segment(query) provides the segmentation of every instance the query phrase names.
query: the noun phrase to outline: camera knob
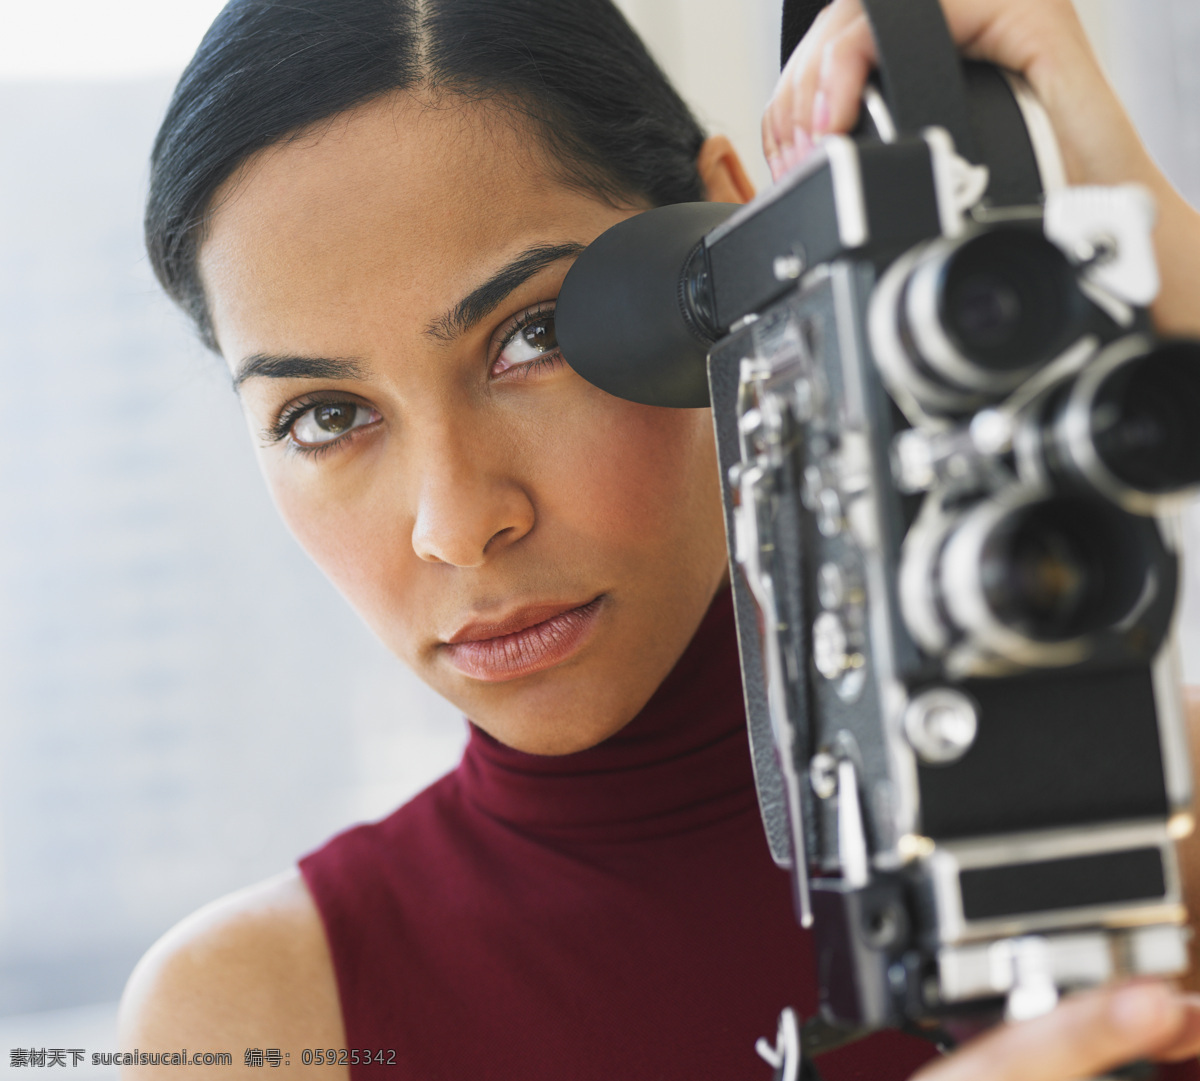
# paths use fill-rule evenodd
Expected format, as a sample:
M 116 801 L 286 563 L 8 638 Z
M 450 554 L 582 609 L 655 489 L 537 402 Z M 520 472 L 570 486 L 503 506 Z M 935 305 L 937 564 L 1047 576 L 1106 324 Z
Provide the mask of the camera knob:
M 978 715 L 976 705 L 965 693 L 949 688 L 933 688 L 918 695 L 909 702 L 903 717 L 904 732 L 910 744 L 924 763 L 931 765 L 945 765 L 959 760 L 974 743 L 978 729 Z

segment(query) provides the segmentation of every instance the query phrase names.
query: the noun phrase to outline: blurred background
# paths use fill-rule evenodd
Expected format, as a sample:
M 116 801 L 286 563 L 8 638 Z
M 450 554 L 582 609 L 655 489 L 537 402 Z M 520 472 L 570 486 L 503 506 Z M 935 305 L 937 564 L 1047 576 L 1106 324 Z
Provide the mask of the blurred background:
M 385 654 L 285 533 L 258 478 L 239 410 L 220 363 L 194 343 L 185 321 L 160 295 L 141 250 L 140 221 L 147 153 L 174 80 L 218 8 L 219 0 L 61 0 L 54 4 L 0 2 L 0 372 L 12 403 L 0 428 L 0 1057 L 16 1046 L 115 1048 L 115 1001 L 136 958 L 172 923 L 214 897 L 277 872 L 345 825 L 384 814 L 455 763 L 465 736 L 464 721 Z M 778 69 L 778 0 L 617 0 L 709 128 L 731 134 L 760 184 L 767 182 L 758 147 L 758 120 Z M 1200 9 L 1194 0 L 1078 0 L 1104 63 L 1161 164 L 1195 203 L 1200 197 Z M 1200 582 L 1192 575 L 1185 610 L 1185 665 L 1190 682 L 1200 682 Z M 1192 515 L 1188 533 L 1200 541 L 1200 517 Z

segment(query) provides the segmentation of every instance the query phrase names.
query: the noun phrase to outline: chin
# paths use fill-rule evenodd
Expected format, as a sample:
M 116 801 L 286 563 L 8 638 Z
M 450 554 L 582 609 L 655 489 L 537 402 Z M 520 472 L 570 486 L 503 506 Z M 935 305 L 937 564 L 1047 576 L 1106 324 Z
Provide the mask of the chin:
M 612 695 L 612 688 L 622 682 L 615 677 L 609 680 L 592 682 L 608 683 L 609 694 L 576 678 L 548 681 L 537 687 L 508 685 L 504 694 L 475 696 L 470 704 L 454 699 L 477 726 L 506 746 L 525 753 L 548 756 L 568 755 L 589 749 L 616 734 L 634 718 L 644 703 L 630 698 L 628 685 L 621 688 L 624 693 L 619 699 Z
M 628 721 L 621 724 L 605 726 L 600 725 L 587 729 L 560 723 L 543 727 L 536 724 L 522 724 L 509 731 L 489 731 L 489 735 L 513 749 L 533 755 L 550 756 L 564 756 L 584 751 L 601 743 L 625 726 Z
M 544 710 L 535 708 L 523 710 L 518 717 L 480 715 L 482 719 L 471 718 L 477 725 L 498 741 L 513 749 L 534 755 L 559 756 L 581 752 L 595 746 L 614 735 L 627 725 L 637 712 L 599 715 L 591 710 L 581 713 L 567 709 Z

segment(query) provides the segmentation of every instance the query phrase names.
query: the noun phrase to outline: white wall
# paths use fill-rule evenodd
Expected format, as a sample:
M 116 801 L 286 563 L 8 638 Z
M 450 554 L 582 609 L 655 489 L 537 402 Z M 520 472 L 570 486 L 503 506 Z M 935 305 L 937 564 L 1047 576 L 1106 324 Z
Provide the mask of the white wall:
M 1195 0 L 1092 0 L 1100 9 L 1100 40 L 1109 73 L 1153 154 L 1170 177 L 1193 203 L 1200 205 L 1200 62 L 1200 4 Z
M 779 72 L 780 3 L 776 0 L 615 0 L 647 43 L 652 53 L 710 133 L 724 133 L 733 140 L 753 181 L 761 187 L 770 180 L 762 154 L 759 121 Z

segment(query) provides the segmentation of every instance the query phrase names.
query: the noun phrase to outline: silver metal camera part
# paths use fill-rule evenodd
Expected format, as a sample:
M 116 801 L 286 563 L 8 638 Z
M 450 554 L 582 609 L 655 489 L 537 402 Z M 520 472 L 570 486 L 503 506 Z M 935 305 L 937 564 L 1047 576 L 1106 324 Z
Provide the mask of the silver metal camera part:
M 908 702 L 903 717 L 905 735 L 920 759 L 927 764 L 947 764 L 958 760 L 971 748 L 978 731 L 978 716 L 976 704 L 964 692 L 948 687 L 935 687 L 923 691 Z

